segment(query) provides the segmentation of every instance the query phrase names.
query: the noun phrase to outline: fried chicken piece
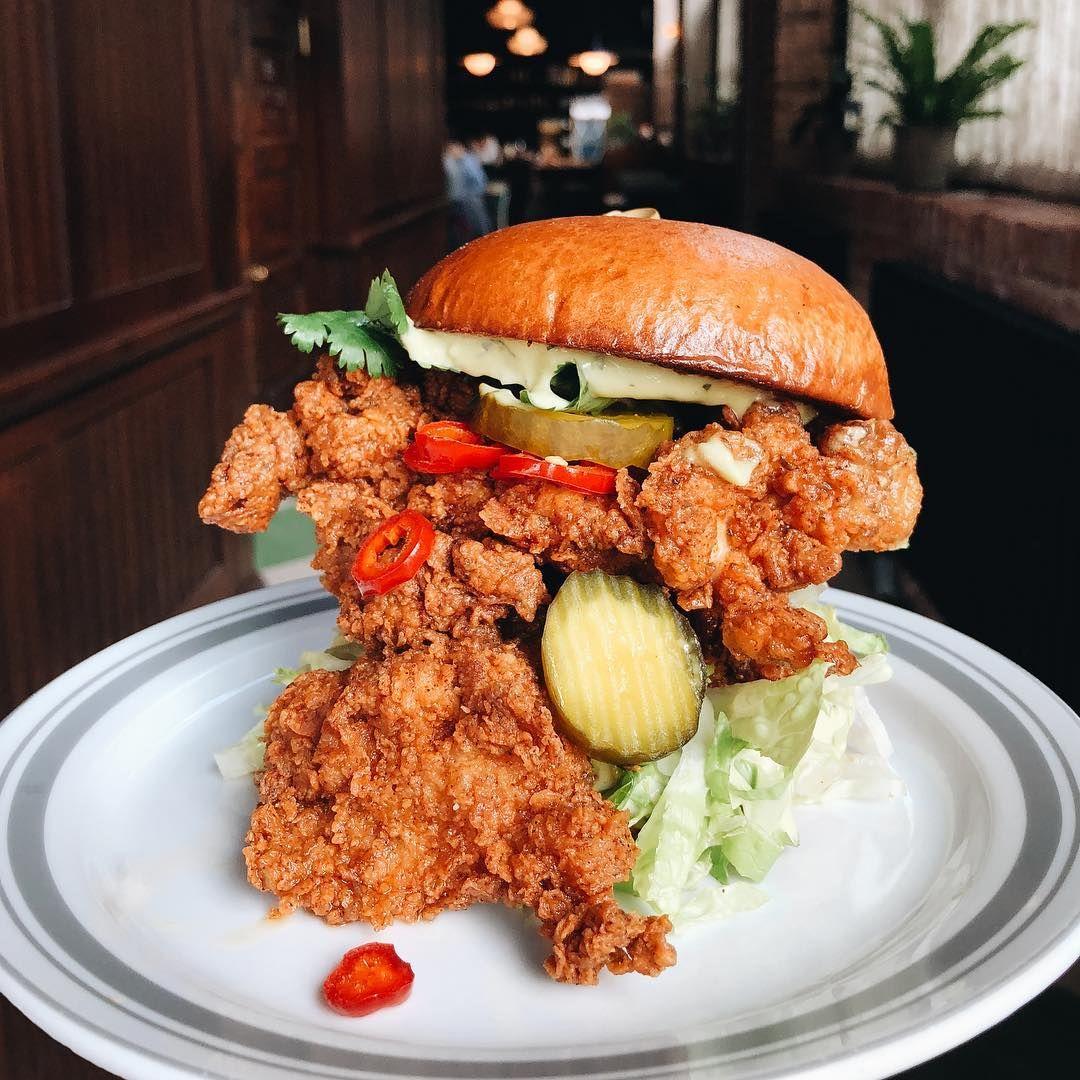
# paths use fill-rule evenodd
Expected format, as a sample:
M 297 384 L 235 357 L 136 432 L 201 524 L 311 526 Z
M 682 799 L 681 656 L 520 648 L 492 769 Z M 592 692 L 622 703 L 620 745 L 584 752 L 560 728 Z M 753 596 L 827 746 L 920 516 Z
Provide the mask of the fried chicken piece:
M 762 589 L 753 567 L 743 555 L 736 553 L 717 584 L 720 606 L 712 611 L 717 615 L 700 638 L 706 656 L 725 656 L 729 660 L 748 662 L 753 677 L 781 679 L 800 671 L 816 660 L 831 664 L 836 674 L 850 674 L 858 664 L 845 642 L 828 642 L 826 622 L 813 612 L 789 604 L 786 596 Z
M 675 962 L 674 950 L 667 943 L 668 919 L 623 913 L 612 900 L 611 887 L 628 876 L 637 855 L 626 816 L 596 795 L 587 756 L 558 735 L 532 663 L 519 646 L 472 635 L 459 641 L 437 638 L 430 647 L 359 660 L 348 673 L 314 672 L 299 676 L 281 695 L 268 714 L 266 763 L 244 853 L 251 883 L 278 896 L 280 914 L 302 906 L 333 924 L 363 919 L 378 928 L 395 919 L 416 920 L 485 901 L 533 908 L 554 948 L 545 966 L 554 979 L 594 984 L 600 971 L 656 973 Z
M 351 568 L 359 547 L 381 522 L 397 512 L 396 507 L 375 494 L 373 486 L 365 482 L 342 482 L 318 481 L 301 490 L 297 496 L 297 509 L 311 518 L 315 526 L 317 550 L 312 562 L 312 567 L 321 572 L 322 585 L 336 597 L 352 585 Z
M 473 380 L 454 372 L 430 370 L 424 372 L 421 385 L 421 393 L 424 403 L 433 416 L 440 419 L 450 419 L 468 422 L 476 408 L 478 401 L 477 385 Z
M 777 490 L 793 495 L 784 508 L 784 518 L 790 525 L 832 547 L 855 551 L 889 551 L 905 545 L 912 531 L 921 506 L 922 488 L 916 472 L 916 454 L 889 421 L 872 420 L 833 425 L 826 430 L 820 442 L 820 467 L 827 471 L 828 482 L 823 489 L 812 469 L 796 469 L 785 475 Z
M 483 536 L 489 532 L 479 512 L 495 494 L 495 483 L 485 474 L 474 470 L 436 477 L 431 483 L 416 483 L 408 492 L 406 505 L 427 517 L 438 528 L 460 535 Z
M 840 671 L 853 669 L 855 661 L 845 646 L 826 642 L 825 622 L 808 612 L 788 606 L 783 594 L 806 585 L 823 583 L 839 572 L 843 550 L 897 546 L 910 533 L 922 499 L 913 452 L 887 421 L 853 422 L 829 428 L 816 448 L 793 406 L 757 403 L 745 414 L 739 432 L 715 424 L 670 444 L 651 465 L 638 500 L 653 548 L 653 562 L 666 584 L 677 592 L 679 603 L 688 610 L 722 608 L 722 625 L 711 637 L 736 665 L 746 661 L 764 678 L 783 678 L 815 659 L 827 659 Z M 735 484 L 712 468 L 706 455 L 717 452 L 746 470 L 745 483 Z
M 639 489 L 635 480 L 625 470 L 618 475 L 616 493 L 612 496 L 590 495 L 543 481 L 529 481 L 509 484 L 480 511 L 479 517 L 490 530 L 536 556 L 550 561 L 565 571 L 602 569 L 611 572 L 621 572 L 640 565 L 648 546 L 643 520 L 635 502 Z
M 514 612 L 528 623 L 535 619 L 538 609 L 550 599 L 534 557 L 490 537 L 480 541 L 464 537 L 456 539 L 440 531 L 426 563 L 414 577 L 385 594 L 361 600 L 355 583 L 346 569 L 355 553 L 348 545 L 336 556 L 334 590 L 340 601 L 339 625 L 343 633 L 369 648 L 423 646 L 447 634 L 457 638 L 495 624 Z
M 246 410 L 243 420 L 231 433 L 218 463 L 213 470 L 209 486 L 199 503 L 198 512 L 202 521 L 239 533 L 254 533 L 265 529 L 285 493 L 297 491 L 308 476 L 308 461 L 303 439 L 288 415 L 279 412 L 266 405 L 252 405 Z
M 390 503 L 402 499 L 415 478 L 400 459 L 417 425 L 426 419 L 417 391 L 387 378 L 373 378 L 360 371 L 341 373 L 327 357 L 320 361 L 312 379 L 296 385 L 293 410 L 287 415 L 263 405 L 252 405 L 230 436 L 198 509 L 202 520 L 238 532 L 251 533 L 265 530 L 284 493 L 296 493 L 311 481 L 362 482 L 370 485 L 373 494 Z
M 428 419 L 416 389 L 387 378 L 374 378 L 359 370 L 341 374 L 329 358 L 320 361 L 314 379 L 296 385 L 293 414 L 310 451 L 312 474 L 333 481 L 367 481 L 381 498 L 391 502 L 405 494 L 414 477 L 400 459 L 417 426 Z

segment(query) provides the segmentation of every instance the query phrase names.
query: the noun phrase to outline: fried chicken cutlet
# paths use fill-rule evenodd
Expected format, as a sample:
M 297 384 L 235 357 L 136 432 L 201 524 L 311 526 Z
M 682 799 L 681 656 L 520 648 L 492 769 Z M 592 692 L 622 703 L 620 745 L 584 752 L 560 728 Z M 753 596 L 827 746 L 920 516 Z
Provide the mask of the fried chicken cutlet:
M 278 912 L 303 906 L 333 924 L 363 919 L 378 929 L 396 919 L 417 920 L 481 901 L 531 907 L 553 947 L 545 967 L 556 980 L 594 984 L 600 971 L 656 973 L 674 962 L 675 952 L 667 943 L 668 919 L 625 913 L 612 898 L 611 885 L 628 877 L 637 853 L 624 816 L 594 792 L 588 758 L 558 735 L 535 666 L 519 645 L 503 643 L 491 632 L 453 640 L 440 635 L 425 647 L 361 658 L 348 673 L 316 671 L 299 676 L 276 701 L 268 717 L 266 766 L 244 853 L 251 882 L 279 897 Z

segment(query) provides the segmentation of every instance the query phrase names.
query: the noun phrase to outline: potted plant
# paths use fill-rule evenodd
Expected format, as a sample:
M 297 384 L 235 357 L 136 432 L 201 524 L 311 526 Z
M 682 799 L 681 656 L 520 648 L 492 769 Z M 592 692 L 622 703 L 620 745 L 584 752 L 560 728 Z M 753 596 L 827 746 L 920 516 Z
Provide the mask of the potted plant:
M 1023 61 L 999 50 L 1006 40 L 1031 24 L 1024 22 L 987 24 L 977 33 L 970 47 L 954 69 L 942 78 L 938 76 L 934 27 L 927 21 L 899 18 L 895 24 L 864 11 L 860 12 L 879 32 L 881 50 L 889 81 L 868 80 L 868 84 L 888 94 L 895 108 L 882 119 L 895 129 L 894 168 L 898 186 L 916 190 L 944 190 L 955 162 L 955 139 L 959 125 L 969 121 L 1001 115 L 1001 111 L 978 108 L 984 95 L 1010 78 L 1023 65 Z

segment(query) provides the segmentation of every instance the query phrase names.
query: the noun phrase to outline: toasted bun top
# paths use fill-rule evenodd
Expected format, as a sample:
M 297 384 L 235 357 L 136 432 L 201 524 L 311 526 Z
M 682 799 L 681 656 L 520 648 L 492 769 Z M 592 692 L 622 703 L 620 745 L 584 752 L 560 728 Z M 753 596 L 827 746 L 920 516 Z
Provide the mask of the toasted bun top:
M 726 229 L 688 222 L 599 216 L 560 218 L 517 225 L 474 240 L 437 263 L 411 291 L 405 305 L 412 320 L 422 328 L 531 341 L 637 359 L 685 371 L 735 379 L 840 407 L 866 418 L 892 418 L 893 411 L 883 354 L 865 311 L 839 283 L 813 263 L 769 241 Z

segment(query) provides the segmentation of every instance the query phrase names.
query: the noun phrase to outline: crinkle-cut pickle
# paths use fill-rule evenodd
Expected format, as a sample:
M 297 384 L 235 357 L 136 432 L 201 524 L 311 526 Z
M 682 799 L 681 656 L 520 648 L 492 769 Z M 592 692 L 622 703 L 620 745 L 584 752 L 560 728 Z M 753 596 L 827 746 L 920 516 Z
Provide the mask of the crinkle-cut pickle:
M 505 395 L 490 393 L 483 395 L 473 420 L 474 429 L 491 440 L 543 457 L 556 456 L 568 461 L 589 461 L 615 468 L 634 466 L 645 467 L 651 462 L 659 447 L 673 436 L 673 417 L 662 414 L 614 414 L 592 415 L 539 409 L 525 404 L 500 400 Z
M 658 586 L 641 584 L 630 578 L 594 571 L 572 573 L 561 587 L 547 613 L 542 643 L 542 660 L 547 687 L 565 734 L 595 759 L 621 765 L 639 764 L 662 757 L 684 745 L 696 732 L 706 679 L 700 644 L 685 617 L 678 613 Z

